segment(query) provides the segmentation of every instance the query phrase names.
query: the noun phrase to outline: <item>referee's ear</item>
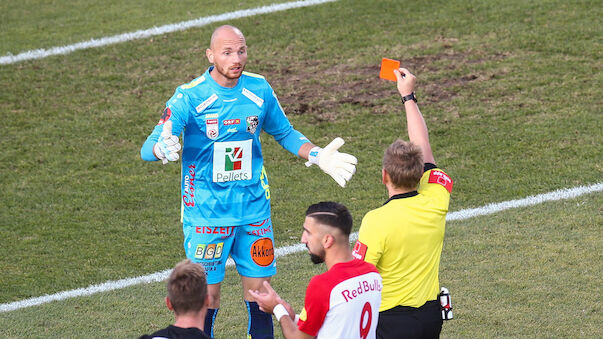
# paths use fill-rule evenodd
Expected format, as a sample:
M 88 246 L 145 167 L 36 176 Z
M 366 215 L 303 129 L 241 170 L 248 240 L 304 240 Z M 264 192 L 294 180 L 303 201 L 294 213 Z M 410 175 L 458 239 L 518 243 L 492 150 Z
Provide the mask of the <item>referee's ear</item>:
M 385 186 L 386 185 L 390 182 L 391 182 L 391 179 L 389 175 L 385 169 L 383 167 L 382 169 L 382 182 Z

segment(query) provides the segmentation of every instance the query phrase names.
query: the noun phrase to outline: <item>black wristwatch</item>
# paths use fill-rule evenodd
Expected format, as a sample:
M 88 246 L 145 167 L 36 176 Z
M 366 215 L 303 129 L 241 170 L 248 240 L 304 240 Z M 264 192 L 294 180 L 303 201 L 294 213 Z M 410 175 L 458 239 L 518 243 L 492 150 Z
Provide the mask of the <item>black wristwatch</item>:
M 401 98 L 403 105 L 406 101 L 413 100 L 416 102 L 417 102 L 417 99 L 414 91 L 410 94 L 402 97 L 402 100 Z

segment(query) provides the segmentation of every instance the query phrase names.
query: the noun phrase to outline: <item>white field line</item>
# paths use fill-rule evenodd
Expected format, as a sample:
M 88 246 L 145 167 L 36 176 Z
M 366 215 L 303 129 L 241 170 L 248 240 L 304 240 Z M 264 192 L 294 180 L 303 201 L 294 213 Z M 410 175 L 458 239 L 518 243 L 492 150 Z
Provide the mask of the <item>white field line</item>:
M 184 30 L 195 27 L 201 27 L 213 23 L 274 12 L 282 11 L 294 8 L 304 7 L 336 1 L 338 0 L 306 0 L 304 1 L 299 1 L 276 4 L 215 15 L 200 18 L 143 30 L 90 40 L 64 46 L 54 47 L 47 49 L 40 49 L 32 50 L 13 55 L 10 54 L 0 57 L 0 64 L 11 64 L 26 60 L 39 59 L 55 55 L 68 54 L 78 50 L 115 44 L 137 39 L 142 39 L 158 35 Z
M 73 290 L 60 292 L 55 294 L 47 295 L 4 304 L 0 304 L 0 313 L 7 312 L 24 308 L 61 300 L 95 294 L 123 288 L 144 283 L 160 282 L 167 279 L 172 269 L 166 270 L 139 277 L 123 279 L 114 281 L 109 281 L 99 284 Z M 603 182 L 587 186 L 583 186 L 567 189 L 562 189 L 551 192 L 528 197 L 521 199 L 513 200 L 497 203 L 489 204 L 479 208 L 467 209 L 455 212 L 450 212 L 447 216 L 447 221 L 458 220 L 463 220 L 479 216 L 487 215 L 509 209 L 530 206 L 540 204 L 549 201 L 554 201 L 573 198 L 590 193 L 598 192 L 603 190 Z M 305 245 L 301 244 L 293 245 L 275 249 L 275 257 L 282 257 L 289 254 L 301 252 L 305 250 Z M 358 235 L 357 232 L 351 234 L 350 240 L 355 241 Z M 230 257 L 227 262 L 227 266 L 232 266 L 234 263 Z

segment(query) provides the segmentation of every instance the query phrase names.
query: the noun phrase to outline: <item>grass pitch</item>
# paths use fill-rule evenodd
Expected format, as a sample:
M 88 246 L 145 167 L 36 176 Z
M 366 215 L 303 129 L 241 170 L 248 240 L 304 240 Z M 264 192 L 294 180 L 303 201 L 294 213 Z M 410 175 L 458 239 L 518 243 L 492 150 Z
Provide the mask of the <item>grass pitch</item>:
M 418 76 L 417 96 L 430 130 L 435 159 L 455 180 L 451 211 L 602 181 L 601 7 L 594 1 L 404 1 L 343 1 L 231 21 L 246 33 L 250 56 L 247 70 L 264 74 L 276 91 L 293 124 L 317 144 L 324 145 L 338 135 L 346 140 L 343 150 L 359 157 L 358 172 L 345 190 L 315 168 L 306 169 L 303 162 L 280 148 L 268 135 L 263 138 L 266 165 L 271 185 L 276 242 L 280 246 L 298 243 L 304 209 L 319 200 L 339 200 L 352 210 L 357 227 L 365 212 L 386 200 L 379 174 L 382 150 L 397 137 L 407 137 L 394 84 L 377 79 L 380 57 L 399 59 Z M 179 167 L 140 161 L 139 150 L 175 87 L 201 74 L 208 65 L 203 53 L 214 26 L 0 67 L 2 133 L 0 161 L 0 238 L 5 239 L 1 248 L 0 302 L 5 303 L 107 281 L 146 274 L 171 267 L 184 256 L 179 220 Z M 440 281 L 452 290 L 456 321 L 446 323 L 442 337 L 600 337 L 601 310 L 596 305 L 601 279 L 601 193 L 587 197 L 448 224 Z M 51 46 L 239 9 L 243 3 L 234 1 L 198 3 L 170 2 L 138 8 L 117 2 L 98 9 L 94 2 L 53 3 L 53 8 L 27 1 L 2 9 L 1 54 Z M 1 314 L 0 333 L 7 337 L 46 337 L 131 337 L 166 325 L 171 319 L 161 303 L 163 284 L 151 284 Z M 217 328 L 218 338 L 243 337 L 247 322 L 242 305 L 240 284 L 233 270 L 228 270 Z M 304 253 L 281 259 L 275 286 L 299 309 L 308 279 L 323 269 L 309 264 Z M 247 9 L 267 2 L 244 2 Z

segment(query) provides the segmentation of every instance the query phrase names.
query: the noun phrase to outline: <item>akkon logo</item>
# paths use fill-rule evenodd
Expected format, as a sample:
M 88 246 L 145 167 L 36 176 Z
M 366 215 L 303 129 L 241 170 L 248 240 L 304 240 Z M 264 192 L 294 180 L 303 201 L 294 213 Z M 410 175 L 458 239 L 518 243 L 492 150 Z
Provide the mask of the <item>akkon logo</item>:
M 238 147 L 232 148 L 225 148 L 225 171 L 241 170 L 243 154 L 242 148 Z

